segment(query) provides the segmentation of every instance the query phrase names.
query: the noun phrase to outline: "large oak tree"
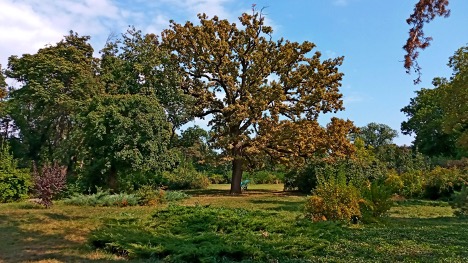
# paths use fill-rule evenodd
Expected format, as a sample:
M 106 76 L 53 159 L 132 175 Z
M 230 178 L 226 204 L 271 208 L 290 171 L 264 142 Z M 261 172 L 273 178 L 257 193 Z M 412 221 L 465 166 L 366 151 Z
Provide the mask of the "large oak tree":
M 247 164 L 252 164 L 258 155 L 267 155 L 275 159 L 289 163 L 316 156 L 327 157 L 341 156 L 353 150 L 347 136 L 354 127 L 352 122 L 334 118 L 326 127 L 320 126 L 317 119 L 321 113 L 335 112 L 343 109 L 339 88 L 343 74 L 338 71 L 343 59 L 342 57 L 323 60 L 319 51 L 313 52 L 315 45 L 307 41 L 299 43 L 281 39 L 277 41 L 272 40 L 272 28 L 265 25 L 262 13 L 253 11 L 253 14 L 243 14 L 239 17 L 240 25 L 214 17 L 210 19 L 204 14 L 199 15 L 200 26 L 187 21 L 183 26 L 171 20 L 171 27 L 162 33 L 162 44 L 172 52 L 173 58 L 180 66 L 180 72 L 182 76 L 181 87 L 185 94 L 191 95 L 196 101 L 193 111 L 194 116 L 202 118 L 211 115 L 210 119 L 212 146 L 222 150 L 224 158 L 232 162 L 232 174 L 231 193 L 241 193 L 240 185 L 243 170 Z

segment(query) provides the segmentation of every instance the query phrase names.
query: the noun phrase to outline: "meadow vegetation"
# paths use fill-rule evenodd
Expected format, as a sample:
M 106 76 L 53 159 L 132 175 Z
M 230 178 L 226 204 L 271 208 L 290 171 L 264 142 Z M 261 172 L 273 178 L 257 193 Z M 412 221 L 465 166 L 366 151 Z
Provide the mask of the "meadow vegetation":
M 59 42 L 23 56 L 10 56 L 7 69 L 0 71 L 0 262 L 350 262 L 468 262 L 468 154 L 467 105 L 468 47 L 460 47 L 448 61 L 454 75 L 449 79 L 435 78 L 434 89 L 421 89 L 402 110 L 409 119 L 401 124 L 404 134 L 416 134 L 412 146 L 398 146 L 392 142 L 399 132 L 384 124 L 372 123 L 356 128 L 352 121 L 332 117 L 326 126 L 319 123 L 319 116 L 344 109 L 340 87 L 343 74 L 339 70 L 343 57 L 324 59 L 312 42 L 274 41 L 263 13 L 254 9 L 252 13 L 239 16 L 239 25 L 200 13 L 199 24 L 171 22 L 160 38 L 154 34 L 144 34 L 132 27 L 119 38 L 109 39 L 97 59 L 89 37 L 72 32 Z M 209 131 L 197 126 L 181 130 L 189 121 L 210 116 Z M 417 57 L 413 47 L 408 50 L 407 69 Z M 18 86 L 8 87 L 6 77 Z M 438 1 L 444 8 L 447 1 Z
M 323 262 L 369 261 L 434 262 L 440 261 L 465 262 L 468 258 L 467 246 L 468 219 L 454 216 L 454 211 L 447 202 L 412 199 L 396 201 L 387 217 L 373 223 L 348 224 L 330 221 L 312 222 L 303 213 L 308 196 L 282 191 L 282 185 L 252 185 L 252 189 L 239 196 L 229 196 L 230 185 L 214 185 L 204 190 L 189 190 L 190 198 L 151 206 L 104 207 L 68 205 L 59 200 L 50 210 L 33 203 L 23 202 L 0 205 L 0 251 L 1 259 L 6 262 L 191 262 Z

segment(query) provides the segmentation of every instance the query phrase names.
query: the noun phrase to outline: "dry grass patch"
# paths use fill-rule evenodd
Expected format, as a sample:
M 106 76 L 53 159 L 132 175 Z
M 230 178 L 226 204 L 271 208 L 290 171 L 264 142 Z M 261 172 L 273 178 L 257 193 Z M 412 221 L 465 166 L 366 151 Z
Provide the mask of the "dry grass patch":
M 124 218 L 130 216 L 143 217 L 154 209 L 145 207 L 113 208 L 79 207 L 63 205 L 59 203 L 50 209 L 46 209 L 26 203 L 17 203 L 0 205 L 0 262 L 84 262 L 88 261 L 97 262 L 120 261 L 121 258 L 91 249 L 86 244 L 90 232 L 112 218 Z

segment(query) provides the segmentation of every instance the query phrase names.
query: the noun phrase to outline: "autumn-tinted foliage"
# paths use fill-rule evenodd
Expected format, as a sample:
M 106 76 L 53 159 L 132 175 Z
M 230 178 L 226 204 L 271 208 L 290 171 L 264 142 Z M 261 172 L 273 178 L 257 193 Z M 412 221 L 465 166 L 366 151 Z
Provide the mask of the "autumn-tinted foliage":
M 408 39 L 403 48 L 406 52 L 404 66 L 409 74 L 412 68 L 419 76 L 413 81 L 417 85 L 420 81 L 421 73 L 421 69 L 417 61 L 419 54 L 418 50 L 422 50 L 428 47 L 432 38 L 430 37 L 426 37 L 423 30 L 424 25 L 430 22 L 437 16 L 442 16 L 447 17 L 451 14 L 448 8 L 449 0 L 419 0 L 415 6 L 414 11 L 406 21 L 411 26 Z
M 342 74 L 338 70 L 343 58 L 321 60 L 321 54 L 317 51 L 313 52 L 315 45 L 310 42 L 297 43 L 282 39 L 276 41 L 272 40 L 272 28 L 264 24 L 264 18 L 260 12 L 244 13 L 239 18 L 241 26 L 215 17 L 209 19 L 205 14 L 199 15 L 200 26 L 187 21 L 185 26 L 172 21 L 169 29 L 162 33 L 162 44 L 173 52 L 173 59 L 179 63 L 182 77 L 181 89 L 196 101 L 192 114 L 196 117 L 213 116 L 210 122 L 213 146 L 223 150 L 223 156 L 232 163 L 232 193 L 240 193 L 240 184 L 243 170 L 246 165 L 255 165 L 256 155 L 266 155 L 284 162 L 295 162 L 299 159 L 319 154 L 329 156 L 342 155 L 351 151 L 352 147 L 346 137 L 354 127 L 350 121 L 335 119 L 325 128 L 318 124 L 317 119 L 320 113 L 333 112 L 343 109 L 339 88 L 341 84 Z

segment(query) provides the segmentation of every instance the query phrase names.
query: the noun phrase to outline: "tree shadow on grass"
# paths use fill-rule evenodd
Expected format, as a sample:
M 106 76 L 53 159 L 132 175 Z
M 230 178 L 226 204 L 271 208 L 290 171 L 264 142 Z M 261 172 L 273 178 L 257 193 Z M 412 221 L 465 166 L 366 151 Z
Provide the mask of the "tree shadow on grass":
M 359 254 L 359 260 L 365 261 L 379 258 L 386 259 L 387 262 L 438 262 L 442 261 L 453 262 L 468 262 L 468 220 L 451 217 L 440 217 L 438 218 L 388 218 L 381 223 L 366 225 L 362 228 L 350 229 L 346 236 L 341 237 L 333 251 L 329 251 L 329 256 L 339 258 L 354 257 Z
M 0 215 L 0 262 L 17 262 L 49 260 L 53 260 L 61 262 L 107 262 L 110 260 L 94 259 L 83 257 L 77 254 L 91 253 L 93 252 L 79 241 L 70 240 L 67 236 L 71 236 L 75 234 L 75 230 L 70 228 L 61 230 L 60 233 L 48 233 L 38 230 L 28 230 L 24 228 L 24 224 L 40 224 L 44 221 L 32 214 L 24 218 L 16 218 L 6 215 Z M 44 213 L 47 217 L 53 220 L 77 220 L 78 218 L 56 213 Z
M 267 207 L 263 209 L 267 210 L 271 210 L 278 211 L 283 210 L 281 211 L 299 212 L 303 210 L 303 207 L 304 201 L 298 200 L 300 201 L 293 201 L 273 200 L 249 200 L 250 203 L 261 205 L 271 205 L 271 207 Z
M 406 199 L 408 200 L 397 201 L 396 203 L 400 206 L 406 206 L 406 207 L 418 205 L 426 206 L 441 207 L 445 207 L 450 206 L 447 202 L 441 201 L 428 200 L 414 199 Z
M 306 195 L 298 192 L 282 191 L 273 190 L 269 189 L 257 189 L 247 190 L 243 191 L 240 195 L 235 195 L 231 194 L 229 189 L 195 189 L 191 190 L 185 190 L 184 192 L 195 197 L 206 196 L 227 196 L 240 197 L 260 195 L 284 196 L 306 196 Z

